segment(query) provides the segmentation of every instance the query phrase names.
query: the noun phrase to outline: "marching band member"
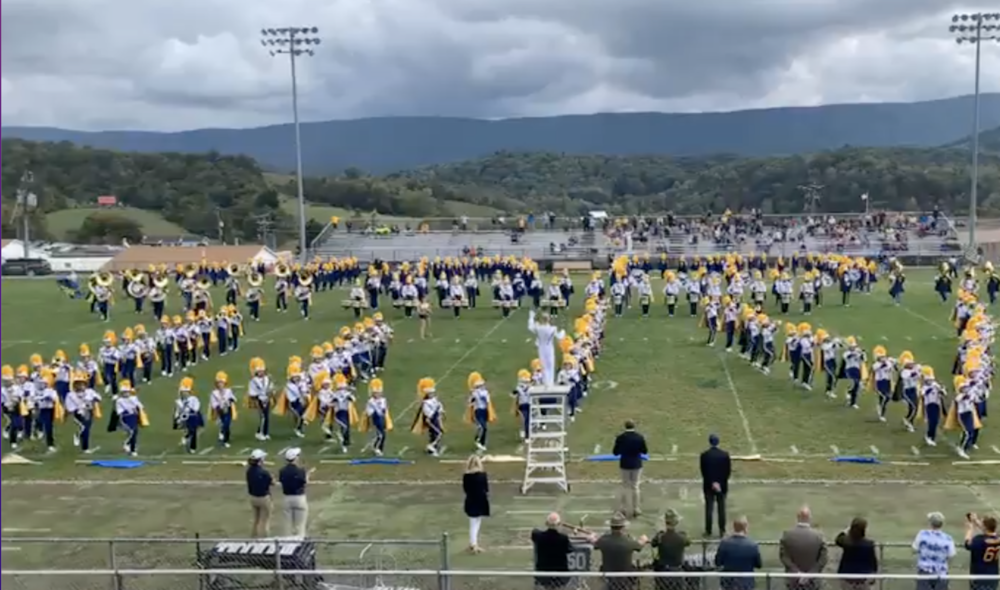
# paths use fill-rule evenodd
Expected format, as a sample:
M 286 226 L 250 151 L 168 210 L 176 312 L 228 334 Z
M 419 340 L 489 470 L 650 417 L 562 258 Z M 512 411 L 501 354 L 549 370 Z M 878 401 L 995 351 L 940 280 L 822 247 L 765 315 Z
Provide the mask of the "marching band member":
M 723 327 L 726 339 L 725 344 L 725 348 L 726 352 L 731 352 L 735 337 L 739 315 L 739 306 L 727 295 L 722 299 L 723 313 Z M 710 346 L 714 345 L 714 335 L 712 331 L 711 323 L 709 323 L 709 332 L 710 330 L 709 343 Z
M 813 273 L 807 273 L 800 284 L 799 289 L 799 297 L 802 302 L 802 311 L 804 315 L 811 315 L 812 309 L 816 301 L 817 294 L 815 284 L 813 280 Z
M 5 421 L 3 435 L 10 442 L 11 450 L 18 450 L 18 436 L 24 428 L 24 419 L 28 414 L 27 406 L 23 397 L 22 387 L 17 383 L 14 370 L 11 366 L 5 364 L 0 371 L 2 386 L 2 408 Z M 27 372 L 25 369 L 25 377 Z
M 766 375 L 770 373 L 770 368 L 776 358 L 775 349 L 774 338 L 780 324 L 780 322 L 772 322 L 769 317 L 763 314 L 759 314 L 758 319 L 761 326 L 761 355 L 755 365 L 758 369 Z
M 949 264 L 946 262 L 942 262 L 939 269 L 939 273 L 935 278 L 935 282 L 934 289 L 941 299 L 942 303 L 946 303 L 952 291 L 952 280 L 949 273 Z
M 58 394 L 54 388 L 55 379 L 52 370 L 45 369 L 41 374 L 42 387 L 36 388 L 33 394 L 32 402 L 37 414 L 37 420 L 48 451 L 53 454 L 56 450 L 54 429 L 56 422 L 63 420 L 63 407 L 60 402 Z
M 499 300 L 501 303 L 502 316 L 505 318 L 509 317 L 512 310 L 516 304 L 516 297 L 514 289 L 511 283 L 510 278 L 505 276 L 502 280 L 498 290 Z
M 467 299 L 470 308 L 476 308 L 477 299 L 480 294 L 479 286 L 479 282 L 474 272 L 469 272 L 465 280 L 464 285 Z
M 835 391 L 839 374 L 838 365 L 838 350 L 841 343 L 839 339 L 831 337 L 825 329 L 818 329 L 815 334 L 816 338 L 816 342 L 819 346 L 819 353 L 820 365 L 825 377 L 825 393 L 828 398 L 834 399 L 838 396 Z
M 265 362 L 262 358 L 256 357 L 250 361 L 251 378 L 248 388 L 247 408 L 258 410 L 259 420 L 255 436 L 258 441 L 270 440 L 269 421 L 274 387 L 270 377 L 268 376 Z
M 105 385 L 105 393 L 111 393 L 116 396 L 118 392 L 118 367 L 121 360 L 121 352 L 115 345 L 117 337 L 113 331 L 109 331 L 104 334 L 102 347 L 99 350 L 99 356 L 102 367 L 102 374 Z
M 763 275 L 760 270 L 754 270 L 752 276 L 752 281 L 750 285 L 751 299 L 755 309 L 758 312 L 763 309 L 766 301 L 767 291 L 767 287 L 763 279 Z
M 134 305 L 134 313 L 138 315 L 143 313 L 145 301 L 149 294 L 149 288 L 146 282 L 146 275 L 138 270 L 133 273 L 127 273 L 126 278 L 128 281 L 126 288 L 126 293 L 133 299 Z
M 886 422 L 886 412 L 888 405 L 892 398 L 892 393 L 893 389 L 892 384 L 893 376 L 896 366 L 895 358 L 888 357 L 885 347 L 878 345 L 873 350 L 874 361 L 872 367 L 872 376 L 879 399 L 877 409 L 878 418 L 880 422 Z
M 465 290 L 460 277 L 456 275 L 452 280 L 448 290 L 445 302 L 451 307 L 455 318 L 459 318 L 463 304 L 463 299 L 465 295 Z
M 793 291 L 793 281 L 791 277 L 787 272 L 782 272 L 774 284 L 774 290 L 779 303 L 781 313 L 785 315 L 789 313 L 790 303 Z
M 532 385 L 532 376 L 531 372 L 525 369 L 518 370 L 518 382 L 515 388 L 512 392 L 512 396 L 514 400 L 514 414 L 520 417 L 522 423 L 520 437 L 522 441 L 526 442 L 531 432 L 530 426 L 531 422 L 530 399 L 531 398 L 530 389 Z
M 88 387 L 95 390 L 101 379 L 100 368 L 98 364 L 92 357 L 89 345 L 85 344 L 81 344 L 79 348 L 79 354 L 80 358 L 77 363 L 77 369 L 88 374 Z
M 890 272 L 889 279 L 890 285 L 889 294 L 895 304 L 900 305 L 902 301 L 902 296 L 905 291 L 905 277 L 902 264 L 893 259 L 890 264 Z
M 676 310 L 677 301 L 681 291 L 682 286 L 675 273 L 669 270 L 664 273 L 665 283 L 663 291 L 665 304 L 666 304 L 669 317 L 674 317 Z
M 115 402 L 114 414 L 119 416 L 120 423 L 126 433 L 126 439 L 123 446 L 124 450 L 131 456 L 137 456 L 137 449 L 139 429 L 150 424 L 143 405 L 137 396 L 137 392 L 130 382 L 125 381 L 121 384 L 120 389 L 121 394 Z
M 379 310 L 379 295 L 381 287 L 381 278 L 380 273 L 373 268 L 370 268 L 368 272 L 368 277 L 365 283 L 367 294 L 368 306 L 373 310 Z
M 615 318 L 622 318 L 625 304 L 625 300 L 628 290 L 625 277 L 619 277 L 612 285 L 610 290 L 614 310 Z
M 161 368 L 161 376 L 168 377 L 172 377 L 176 343 L 177 343 L 175 333 L 170 323 L 170 317 L 163 315 L 160 321 L 160 326 L 155 335 L 157 348 L 160 356 Z
M 468 400 L 468 408 L 466 416 L 466 422 L 476 425 L 475 444 L 479 451 L 486 451 L 489 424 L 495 421 L 496 417 L 490 394 L 485 385 L 485 381 L 480 373 L 474 372 L 468 376 L 467 383 L 470 392 Z
M 552 278 L 552 280 L 548 288 L 548 300 L 553 303 L 566 301 L 564 292 L 563 281 L 564 280 L 557 276 Z M 550 307 L 550 315 L 554 316 L 558 316 L 558 307 Z
M 58 349 L 52 359 L 51 368 L 55 375 L 55 388 L 59 396 L 61 401 L 64 401 L 71 388 L 71 376 L 72 368 L 68 361 L 65 352 Z
M 928 366 L 922 366 L 921 371 L 923 384 L 921 390 L 921 396 L 920 400 L 926 425 L 925 441 L 927 445 L 933 447 L 937 445 L 936 441 L 938 428 L 945 413 L 945 400 L 946 392 L 941 384 L 936 381 L 933 368 Z
M 918 414 L 919 406 L 920 381 L 922 374 L 922 367 L 915 362 L 912 352 L 904 351 L 899 358 L 899 376 L 896 387 L 898 392 L 895 397 L 903 399 L 907 406 L 907 414 L 903 421 L 904 426 L 908 432 L 914 432 L 916 419 Z
M 528 331 L 534 334 L 537 353 L 542 365 L 543 383 L 547 386 L 552 386 L 555 382 L 556 373 L 555 354 L 555 341 L 565 339 L 565 332 L 550 323 L 550 317 L 544 313 L 537 318 L 533 309 L 529 312 Z
M 324 371 L 311 379 L 313 391 L 310 397 L 304 420 L 308 423 L 319 420 L 321 425 L 321 429 L 327 441 L 334 440 L 334 434 L 332 428 L 334 420 L 334 399 L 333 380 L 328 373 Z M 346 383 L 346 379 L 342 375 L 338 376 Z
M 798 380 L 800 364 L 800 359 L 798 343 L 798 327 L 794 324 L 789 322 L 785 324 L 785 339 L 782 351 L 782 361 L 788 361 L 790 365 L 789 378 L 794 382 Z
M 445 307 L 444 302 L 447 299 L 450 288 L 450 282 L 447 274 L 443 270 L 439 275 L 435 284 L 435 288 L 438 296 L 439 307 Z
M 567 397 L 568 412 L 571 423 L 575 421 L 575 416 L 579 409 L 580 394 L 579 387 L 581 379 L 580 373 L 577 367 L 577 361 L 573 356 L 568 354 L 564 354 L 562 368 L 556 377 L 556 381 L 559 385 L 568 386 L 572 389 Z M 548 400 L 542 403 L 548 403 Z
M 967 379 L 964 375 L 958 375 L 953 378 L 956 394 L 952 409 L 948 414 L 945 424 L 945 430 L 951 430 L 962 429 L 961 441 L 957 450 L 959 456 L 964 459 L 969 459 L 969 453 L 975 448 L 977 431 L 981 428 L 981 423 L 975 407 L 975 396 L 968 386 Z
M 653 291 L 649 275 L 643 274 L 637 289 L 643 318 L 649 318 L 649 310 L 653 300 Z
M 704 310 L 703 323 L 708 329 L 708 333 L 707 346 L 714 347 L 719 327 L 719 303 L 705 296 L 702 301 Z
M 155 340 L 147 333 L 145 326 L 139 324 L 134 327 L 135 339 L 134 344 L 138 353 L 137 360 L 137 368 L 142 370 L 142 381 L 147 384 L 151 382 L 154 367 L 156 360 L 157 348 Z
M 429 441 L 425 452 L 436 457 L 441 455 L 445 413 L 443 405 L 436 397 L 436 384 L 432 378 L 422 378 L 418 383 L 418 395 L 421 402 L 420 408 L 415 417 L 410 431 L 418 434 L 427 433 Z
M 413 282 L 413 277 L 408 275 L 406 278 L 405 283 L 402 287 L 401 291 L 402 305 L 403 303 L 405 317 L 412 318 L 413 310 L 417 307 L 419 298 L 420 297 L 418 288 Z
M 99 276 L 92 290 L 98 313 L 100 314 L 104 322 L 110 322 L 110 307 L 113 296 L 113 293 L 110 288 L 110 276 L 108 276 L 108 283 L 104 284 Z
M 698 317 L 698 304 L 701 299 L 701 286 L 698 280 L 693 275 L 687 278 L 685 284 L 685 288 L 689 305 L 690 315 L 692 317 Z
M 229 327 L 228 332 L 230 340 L 229 349 L 235 352 L 239 351 L 240 343 L 240 339 L 243 335 L 243 316 L 235 305 L 230 305 L 228 311 L 228 315 Z
M 392 342 L 394 331 L 390 325 L 384 321 L 384 318 L 381 312 L 376 312 L 373 316 L 374 324 L 373 329 L 377 337 L 377 343 L 374 363 L 376 372 L 384 371 L 389 345 Z
M 233 264 L 228 267 L 225 282 L 225 299 L 226 305 L 236 305 L 242 290 L 239 278 L 240 269 L 237 264 Z
M 303 377 L 301 367 L 294 363 L 288 370 L 288 380 L 279 401 L 279 414 L 284 414 L 283 403 L 291 411 L 295 422 L 294 433 L 299 438 L 304 438 L 305 414 L 308 397 L 308 386 Z
M 355 405 L 356 398 L 346 379 L 343 375 L 339 374 L 333 377 L 334 391 L 333 390 L 331 418 L 339 429 L 338 438 L 341 444 L 341 451 L 346 454 L 351 446 L 351 429 L 358 424 L 359 420 Z
M 197 313 L 203 311 L 207 311 L 211 304 L 212 300 L 210 291 L 211 283 L 207 278 L 203 278 L 197 282 L 192 293 L 193 311 Z
M 276 269 L 275 295 L 276 311 L 283 313 L 287 312 L 288 308 L 288 296 L 290 288 L 288 277 L 289 270 L 280 264 Z
M 194 324 L 201 341 L 201 356 L 202 360 L 206 361 L 210 360 L 211 352 L 211 345 L 214 334 L 215 323 L 213 318 L 209 317 L 204 309 L 197 311 L 197 317 Z M 197 340 L 195 340 L 195 346 L 197 346 Z
M 72 377 L 72 391 L 66 396 L 65 409 L 73 418 L 77 426 L 77 431 L 73 437 L 74 447 L 79 447 L 86 455 L 93 452 L 90 446 L 90 437 L 94 419 L 101 419 L 100 404 L 101 396 L 94 390 L 87 386 L 87 375 L 78 371 L 74 371 Z
M 312 299 L 312 288 L 313 280 L 312 276 L 305 271 L 300 272 L 298 281 L 294 289 L 294 296 L 299 305 L 301 317 L 307 321 L 310 319 L 310 311 Z
M 175 419 L 178 429 L 185 431 L 182 440 L 182 445 L 186 446 L 188 452 L 192 454 L 198 451 L 198 432 L 205 424 L 200 401 L 193 392 L 194 380 L 190 377 L 186 377 L 181 380 L 179 387 L 179 398 L 176 403 Z
M 263 291 L 261 287 L 263 280 L 263 276 L 257 273 L 251 273 L 248 279 L 248 288 L 245 296 L 246 298 L 249 316 L 254 322 L 260 322 L 260 307 L 263 297 Z
M 801 385 L 804 389 L 812 391 L 811 385 L 815 367 L 814 356 L 814 343 L 811 325 L 807 323 L 802 323 L 799 325 L 798 340 L 799 360 L 801 364 Z
M 366 405 L 364 418 L 360 427 L 360 432 L 367 432 L 373 429 L 375 434 L 370 446 L 376 456 L 381 457 L 384 453 L 384 448 L 387 436 L 387 432 L 392 430 L 393 424 L 387 401 L 384 395 L 384 387 L 381 379 L 375 377 L 369 384 L 369 391 L 370 397 Z
M 218 371 L 215 376 L 215 386 L 210 396 L 210 418 L 217 422 L 219 428 L 218 439 L 220 445 L 226 448 L 230 447 L 232 423 L 237 419 L 236 398 L 232 390 L 229 386 L 229 377 L 224 371 Z
M 865 368 L 866 354 L 858 345 L 855 337 L 850 336 L 845 339 L 846 347 L 842 354 L 842 359 L 839 374 L 851 382 L 847 394 L 847 405 L 854 409 L 858 409 L 858 395 L 864 382 L 866 381 Z
M 353 308 L 354 315 L 356 319 L 360 318 L 362 314 L 361 304 L 366 301 L 367 297 L 364 287 L 363 287 L 361 279 L 356 279 L 354 285 L 350 291 L 349 298 L 352 302 L 356 302 Z

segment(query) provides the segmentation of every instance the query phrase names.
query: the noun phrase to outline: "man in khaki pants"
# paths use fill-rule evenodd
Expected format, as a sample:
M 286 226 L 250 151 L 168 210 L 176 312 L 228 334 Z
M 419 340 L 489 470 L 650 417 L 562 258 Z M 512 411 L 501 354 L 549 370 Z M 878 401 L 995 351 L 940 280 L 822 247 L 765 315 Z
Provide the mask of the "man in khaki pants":
M 301 449 L 292 447 L 285 452 L 286 465 L 279 471 L 279 480 L 284 496 L 284 512 L 288 536 L 297 539 L 302 539 L 306 537 L 308 514 L 308 504 L 306 498 L 306 489 L 308 482 L 308 474 L 299 464 Z
M 622 484 L 620 507 L 620 511 L 627 518 L 635 518 L 641 514 L 640 490 L 640 482 L 644 458 L 649 454 L 644 436 L 635 431 L 635 423 L 631 420 L 627 420 L 624 425 L 624 432 L 617 436 L 612 453 L 619 458 Z
M 265 469 L 263 465 L 266 454 L 263 450 L 257 449 L 252 452 L 248 460 L 248 467 L 246 473 L 246 479 L 252 514 L 252 538 L 264 538 L 269 536 L 269 524 L 272 507 L 271 492 L 274 482 L 270 473 Z

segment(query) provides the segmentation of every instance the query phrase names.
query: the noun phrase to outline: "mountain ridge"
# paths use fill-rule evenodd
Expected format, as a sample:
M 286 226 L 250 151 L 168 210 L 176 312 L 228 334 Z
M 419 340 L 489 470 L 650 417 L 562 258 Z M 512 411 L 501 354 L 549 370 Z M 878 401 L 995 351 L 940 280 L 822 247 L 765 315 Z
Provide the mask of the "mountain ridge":
M 490 120 L 449 117 L 386 117 L 306 123 L 302 124 L 304 167 L 308 175 L 337 174 L 351 167 L 378 174 L 480 158 L 498 151 L 552 152 L 588 155 L 601 154 L 622 156 L 649 155 L 697 157 L 720 154 L 755 157 L 818 152 L 849 146 L 880 147 L 939 147 L 964 136 L 973 102 L 970 95 L 922 102 L 837 104 L 814 107 L 788 107 L 705 113 L 609 113 Z M 82 132 L 48 127 L 2 127 L 1 135 L 37 141 L 68 141 L 81 145 L 130 152 L 158 152 L 246 154 L 269 170 L 285 172 L 294 168 L 294 152 L 291 148 L 292 125 L 288 124 L 245 129 L 202 129 L 170 133 L 139 131 Z M 1000 94 L 982 95 L 982 128 L 1000 126 Z

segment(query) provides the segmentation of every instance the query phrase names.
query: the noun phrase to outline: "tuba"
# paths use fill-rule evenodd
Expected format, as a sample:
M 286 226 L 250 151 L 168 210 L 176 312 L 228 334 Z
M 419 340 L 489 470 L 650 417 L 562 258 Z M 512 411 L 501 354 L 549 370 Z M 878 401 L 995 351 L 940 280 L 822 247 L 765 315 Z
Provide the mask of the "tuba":
M 169 278 L 163 274 L 158 274 L 153 277 L 152 282 L 153 285 L 158 288 L 165 291 L 169 284 Z
M 312 273 L 307 270 L 303 269 L 298 274 L 298 284 L 302 286 L 307 287 L 311 286 L 313 282 L 313 277 Z
M 209 279 L 202 277 L 196 284 L 197 289 L 205 292 L 209 291 L 212 285 Z
M 107 288 L 111 287 L 114 281 L 113 275 L 110 272 L 104 271 L 96 274 L 95 283 L 100 286 Z
M 241 273 L 241 267 L 236 263 L 230 263 L 226 268 L 228 274 L 232 277 L 238 277 Z
M 193 278 L 198 275 L 199 268 L 196 263 L 190 263 L 184 267 L 184 275 L 188 278 Z
M 286 262 L 279 262 L 275 267 L 274 272 L 275 276 L 280 279 L 284 279 L 290 276 L 291 270 Z
M 248 283 L 251 287 L 258 288 L 263 284 L 264 279 L 262 275 L 256 272 L 251 272 L 247 279 Z
M 129 296 L 135 299 L 140 299 L 146 296 L 147 292 L 146 278 L 143 272 L 134 272 L 129 278 L 129 282 L 127 285 L 126 290 Z

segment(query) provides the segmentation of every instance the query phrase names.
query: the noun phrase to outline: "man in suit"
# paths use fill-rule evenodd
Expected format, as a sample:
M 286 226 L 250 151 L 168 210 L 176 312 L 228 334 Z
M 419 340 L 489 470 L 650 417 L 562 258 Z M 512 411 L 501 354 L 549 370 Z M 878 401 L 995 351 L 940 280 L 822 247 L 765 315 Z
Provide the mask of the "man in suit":
M 821 580 L 809 577 L 807 574 L 821 573 L 827 565 L 828 559 L 828 551 L 823 533 L 811 527 L 811 513 L 808 507 L 803 507 L 798 511 L 796 526 L 784 532 L 780 541 L 780 559 L 787 573 L 796 574 L 805 574 L 800 578 L 786 578 L 788 590 L 818 590 L 821 585 Z
M 631 420 L 627 420 L 624 424 L 624 431 L 616 437 L 612 453 L 619 458 L 622 486 L 622 491 L 620 501 L 620 512 L 627 518 L 636 518 L 641 514 L 640 501 L 640 482 L 644 455 L 649 455 L 645 438 L 635 430 L 635 423 Z
M 731 475 L 731 459 L 729 453 L 719 448 L 720 441 L 718 435 L 712 434 L 709 438 L 710 448 L 703 452 L 700 457 L 700 469 L 703 481 L 704 507 L 705 507 L 704 536 L 708 537 L 712 536 L 713 520 L 713 513 L 717 506 L 719 535 L 724 537 L 726 522 L 726 500 L 728 492 L 728 482 Z

